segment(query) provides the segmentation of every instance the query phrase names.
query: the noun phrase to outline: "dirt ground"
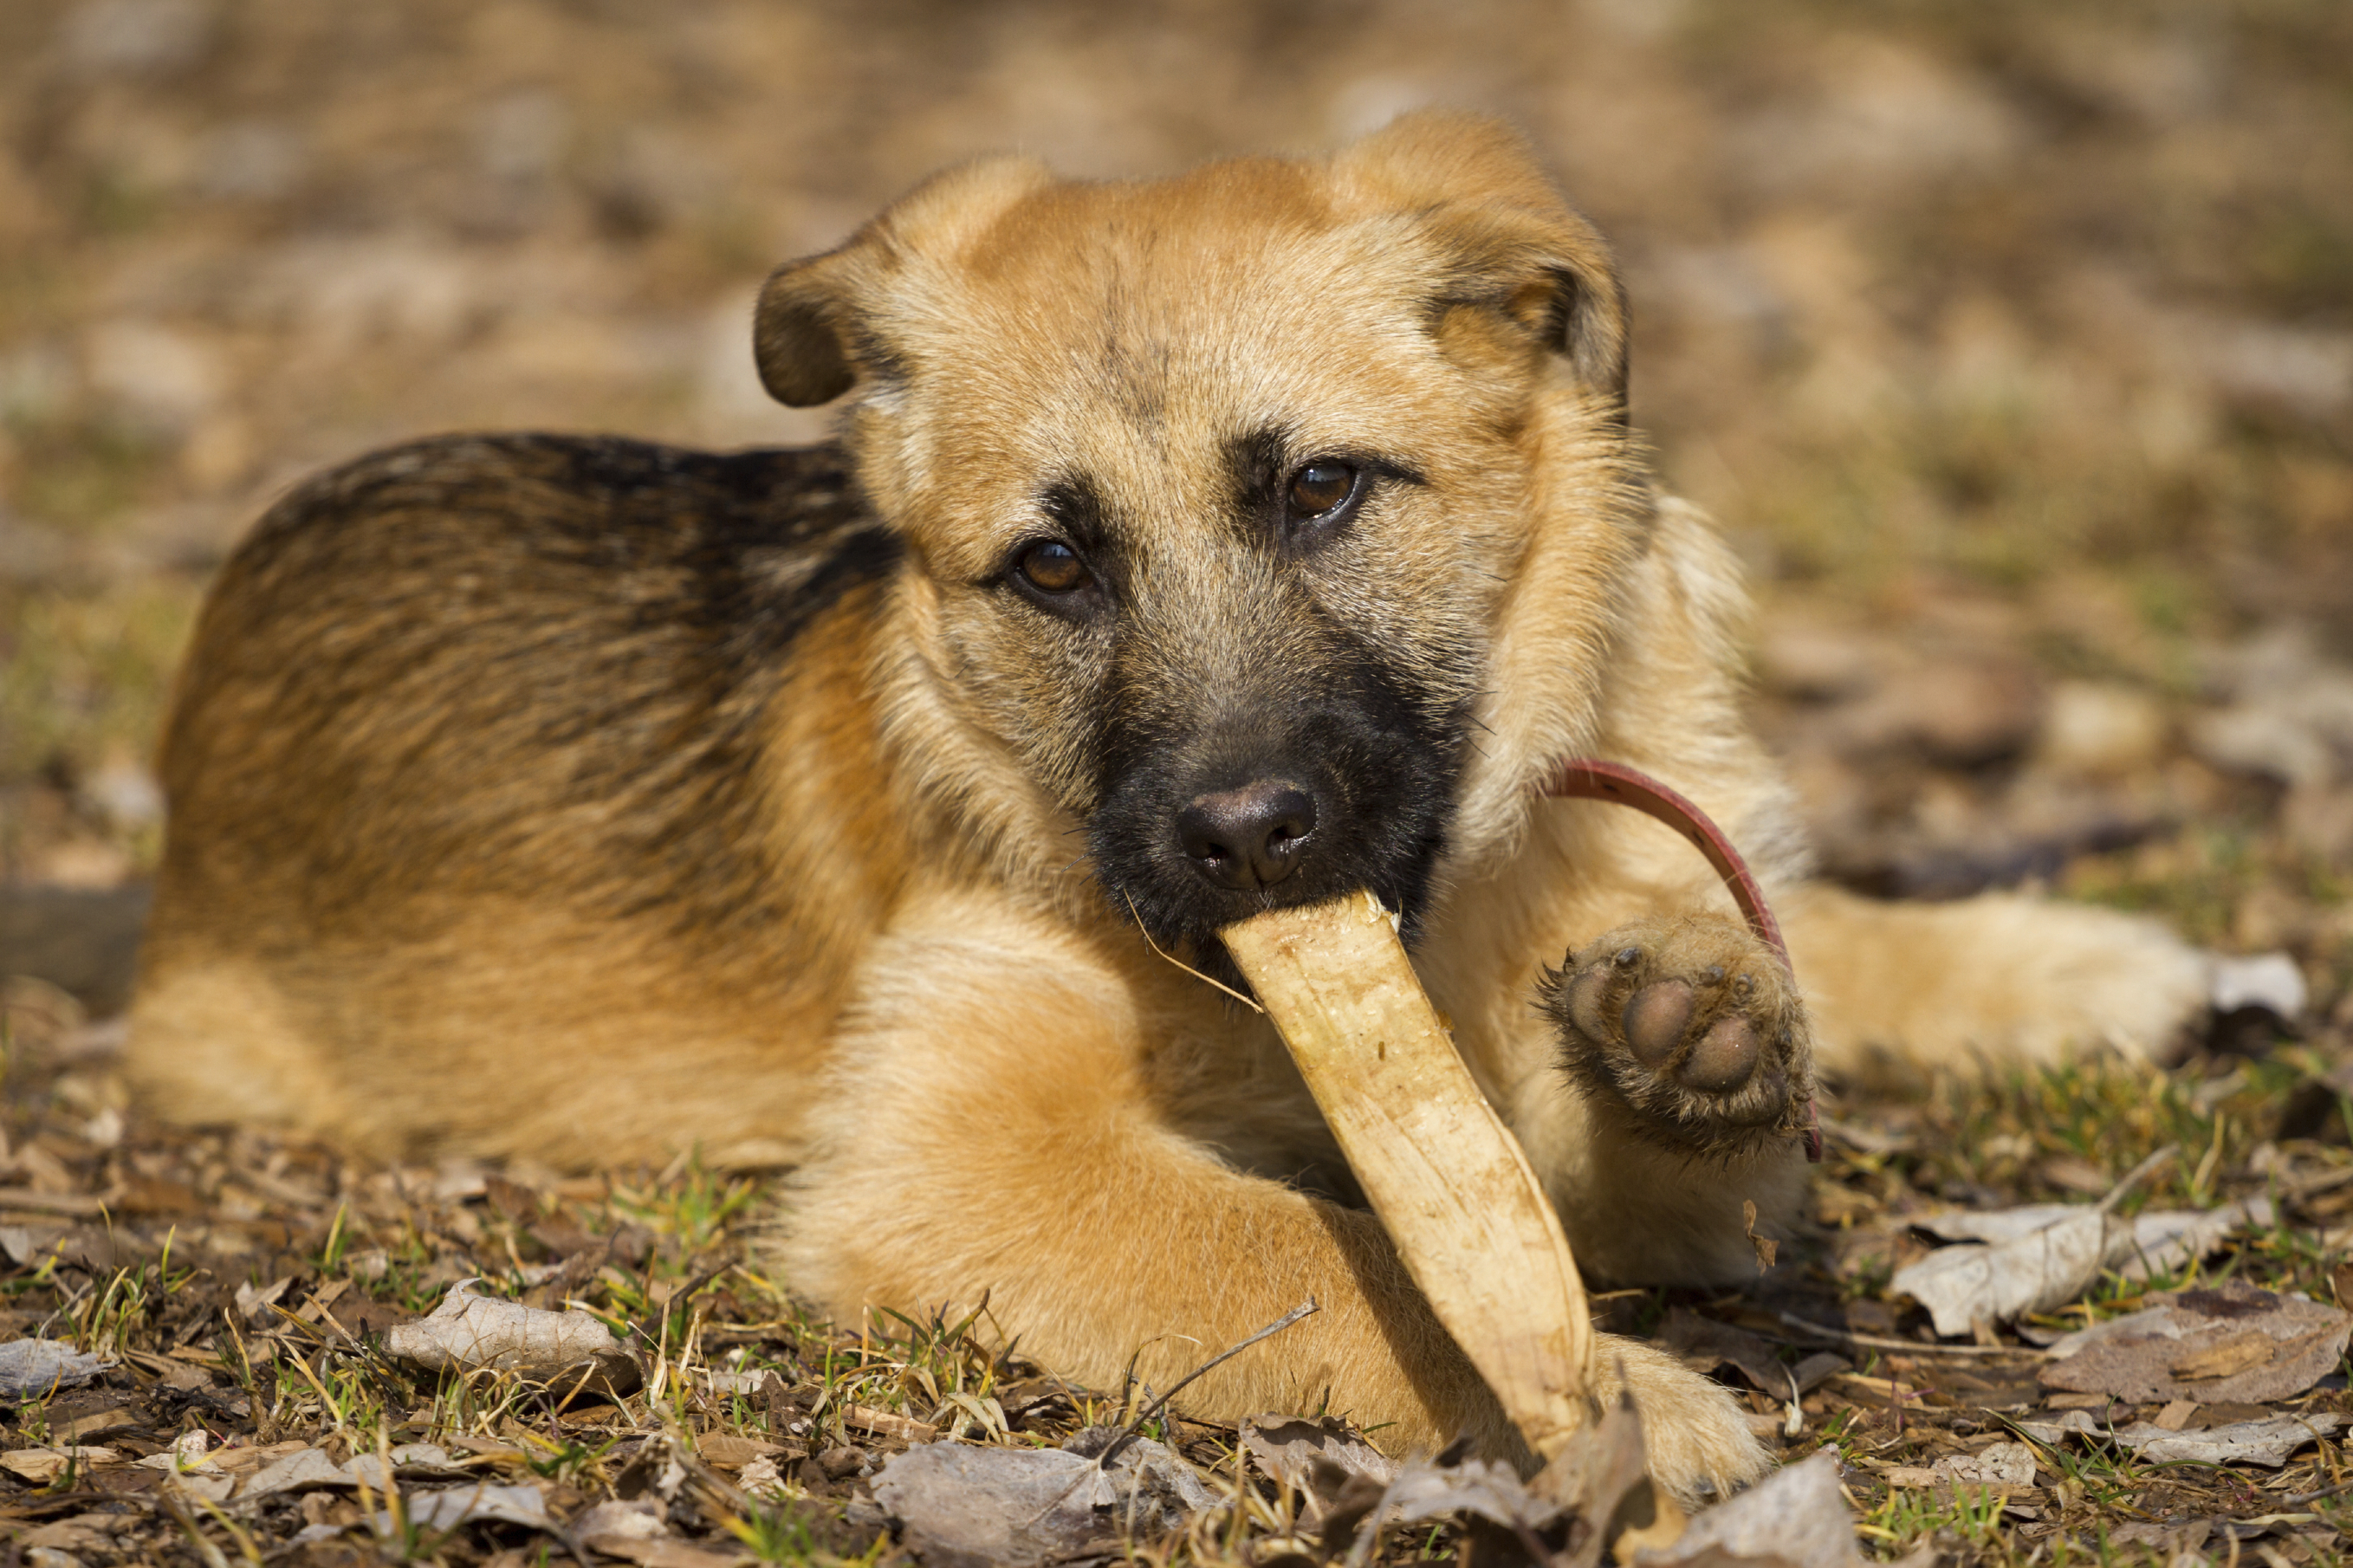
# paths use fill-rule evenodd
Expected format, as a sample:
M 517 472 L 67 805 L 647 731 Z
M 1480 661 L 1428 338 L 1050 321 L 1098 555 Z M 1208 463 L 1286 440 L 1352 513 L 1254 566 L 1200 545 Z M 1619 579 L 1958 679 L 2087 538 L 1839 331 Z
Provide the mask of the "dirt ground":
M 942 163 L 1017 146 L 1078 174 L 1150 173 L 1223 152 L 1323 148 L 1423 102 L 1493 109 L 1516 119 L 1618 246 L 1635 310 L 1633 405 L 1667 481 L 1720 518 L 1753 572 L 1758 712 L 1799 783 L 1826 874 L 1868 891 L 1934 899 L 2022 885 L 2161 914 L 2221 952 L 2290 954 L 2308 998 L 2297 1017 L 2242 1010 L 2166 1073 L 2116 1066 L 1841 1086 L 1815 1235 L 1740 1296 L 1605 1300 L 1619 1326 L 1664 1333 L 1746 1395 L 1791 1455 L 1833 1448 L 1873 1554 L 1992 1562 L 2334 1561 L 2353 1521 L 2333 1437 L 2265 1465 L 2149 1460 L 2109 1439 L 2048 1433 L 2069 1408 L 2204 1432 L 2279 1414 L 2353 1414 L 2342 1365 L 2289 1396 L 2135 1403 L 2050 1388 L 2041 1340 L 2230 1279 L 2335 1300 L 2353 1276 L 2353 10 L 2336 1 L 1506 0 L 1166 5 L 599 0 L 16 0 L 0 8 L 0 957 L 8 1045 L 0 1218 L 7 1333 L 67 1340 L 112 1363 L 91 1384 L 0 1407 L 0 1531 L 24 1561 L 635 1560 L 821 1561 L 903 1551 L 878 1523 L 868 1470 L 912 1440 L 944 1434 L 1015 1446 L 1135 1409 L 1136 1391 L 1072 1391 L 988 1343 L 987 1327 L 906 1322 L 878 1337 L 807 1321 L 746 1247 L 762 1181 L 702 1172 L 385 1171 L 240 1131 L 170 1134 L 125 1102 L 109 1056 L 162 812 L 148 760 L 174 658 L 208 574 L 261 505 L 303 472 L 388 441 L 455 426 L 599 430 L 717 446 L 818 439 L 825 418 L 767 403 L 749 365 L 748 301 L 770 265 L 829 244 Z M 2095 1196 L 2160 1147 L 2178 1151 L 2119 1209 L 2201 1208 L 2265 1195 L 2276 1208 L 2189 1269 L 2101 1283 L 1986 1342 L 1943 1349 L 1891 1275 L 1923 1254 L 1929 1211 Z M 631 1330 L 662 1383 L 620 1402 L 564 1407 L 512 1382 L 440 1384 L 388 1363 L 370 1339 L 467 1276 L 545 1306 L 575 1299 Z M 655 1533 L 582 1535 L 508 1521 L 371 1533 L 376 1504 L 346 1480 L 214 1500 L 138 1461 L 200 1430 L 243 1471 L 301 1448 L 341 1467 L 377 1443 L 438 1445 L 395 1489 L 522 1486 L 561 1524 L 601 1500 L 654 1498 Z M 1235 1435 L 1183 1424 L 1167 1434 L 1222 1488 L 1217 1510 L 1143 1555 L 1327 1561 L 1282 1489 L 1234 1458 Z M 1960 1485 L 1970 1455 L 2026 1442 L 2029 1479 Z M 1769 1369 L 1828 1352 L 1842 1364 L 1791 1403 Z M 1384 1538 L 1388 1556 L 1452 1555 L 1451 1527 Z

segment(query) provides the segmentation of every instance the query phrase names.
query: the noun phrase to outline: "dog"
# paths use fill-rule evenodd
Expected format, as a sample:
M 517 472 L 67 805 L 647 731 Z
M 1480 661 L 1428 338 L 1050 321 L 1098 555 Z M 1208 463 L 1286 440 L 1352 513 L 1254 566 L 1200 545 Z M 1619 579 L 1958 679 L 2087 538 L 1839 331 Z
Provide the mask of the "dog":
M 834 250 L 775 272 L 753 323 L 759 374 L 785 405 L 847 402 L 835 445 L 715 456 L 612 439 L 459 435 L 370 456 L 301 487 L 267 514 L 212 587 L 167 726 L 167 838 L 128 1053 L 149 1105 L 183 1121 L 277 1123 L 386 1156 L 451 1151 L 589 1165 L 672 1155 L 793 1169 L 776 1255 L 791 1289 L 831 1314 L 980 1302 L 1033 1354 L 1077 1377 L 1168 1382 L 1312 1294 L 1322 1312 L 1194 1385 L 1206 1416 L 1331 1405 L 1402 1450 L 1471 1435 L 1517 1453 L 1495 1403 L 1411 1285 L 1269 1024 L 1202 980 L 1240 984 L 1215 932 L 1242 915 L 1367 889 L 1391 909 L 1481 1087 L 1518 1135 L 1596 1283 L 1725 1285 L 1754 1277 L 1744 1202 L 1786 1235 L 1807 1191 L 1796 1111 L 1815 1077 L 1872 1052 L 2037 1060 L 2078 1045 L 2156 1045 L 2201 1005 L 2204 959 L 2156 925 L 2008 895 L 1935 907 L 1873 904 L 1810 881 L 1788 788 L 1740 715 L 1744 598 L 1734 560 L 1703 517 L 1653 485 L 1626 417 L 1627 307 L 1609 251 L 1510 130 L 1480 117 L 1421 114 L 1320 160 L 1234 159 L 1155 182 L 1065 183 L 1018 157 L 971 163 L 919 186 Z M 1754 1478 L 1765 1457 L 1727 1393 L 1642 1342 L 1605 1340 L 1601 1366 L 1641 1407 L 1654 1476 L 1686 1500 Z M 1535 788 L 1575 756 L 1630 763 L 1693 797 L 1745 850 L 1778 906 L 1807 1004 L 1688 844 L 1644 817 Z

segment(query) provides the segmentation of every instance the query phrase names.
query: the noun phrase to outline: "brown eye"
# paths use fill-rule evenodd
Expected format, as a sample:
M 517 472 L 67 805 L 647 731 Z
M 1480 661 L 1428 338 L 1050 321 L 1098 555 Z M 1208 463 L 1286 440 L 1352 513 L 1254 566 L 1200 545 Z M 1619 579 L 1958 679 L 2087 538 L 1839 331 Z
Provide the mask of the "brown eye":
M 1042 592 L 1058 595 L 1071 593 L 1085 584 L 1090 575 L 1076 553 L 1066 545 L 1050 541 L 1030 545 L 1019 557 L 1017 567 L 1025 580 Z
M 1302 468 L 1293 477 L 1288 492 L 1288 505 L 1293 518 L 1312 518 L 1331 511 L 1347 500 L 1354 490 L 1358 471 L 1352 466 L 1335 463 L 1314 463 Z

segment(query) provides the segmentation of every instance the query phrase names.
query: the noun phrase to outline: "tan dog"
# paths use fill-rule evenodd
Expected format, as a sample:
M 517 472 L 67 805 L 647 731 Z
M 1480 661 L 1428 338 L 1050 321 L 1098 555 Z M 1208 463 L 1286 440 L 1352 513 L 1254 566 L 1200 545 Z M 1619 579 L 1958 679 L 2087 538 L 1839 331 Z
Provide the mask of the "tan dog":
M 1493 1403 L 1405 1278 L 1268 1025 L 1156 955 L 1146 939 L 1230 978 L 1212 933 L 1242 912 L 1367 886 L 1404 914 L 1418 964 L 1482 1085 L 1528 1147 L 1588 1270 L 1606 1282 L 1736 1282 L 1754 1273 L 1742 1202 L 1786 1228 L 1805 1190 L 1791 1109 L 1810 1084 L 1807 1019 L 1696 854 L 1660 826 L 1609 806 L 1539 800 L 1533 786 L 1564 757 L 1630 762 L 1695 797 L 1774 885 L 1830 1066 L 1864 1048 L 2043 1056 L 2070 1042 L 2158 1040 L 2198 1004 L 2202 961 L 2150 926 L 2014 899 L 1882 908 L 1806 884 L 1784 784 L 1738 717 L 1736 646 L 1746 607 L 1729 556 L 1701 518 L 1651 488 L 1624 422 L 1624 311 L 1607 250 L 1505 131 L 1477 119 L 1417 117 L 1322 162 L 1234 161 L 1157 183 L 1061 184 L 1028 161 L 984 161 L 923 185 L 835 251 L 778 271 L 757 314 L 761 373 L 788 404 L 855 393 L 839 449 L 711 456 L 608 441 L 454 437 L 375 456 L 311 483 L 275 509 L 227 567 L 204 616 L 165 747 L 170 835 L 132 1048 L 152 1104 L 185 1120 L 278 1121 L 383 1152 L 441 1149 L 588 1163 L 705 1153 L 797 1167 L 782 1261 L 792 1287 L 833 1314 L 988 1300 L 1030 1352 L 1078 1377 L 1169 1379 L 1314 1294 L 1324 1312 L 1196 1386 L 1205 1415 L 1333 1404 L 1404 1447 L 1472 1430 L 1509 1449 Z M 1657 1473 L 1685 1497 L 1751 1477 L 1764 1461 L 1727 1394 L 1641 1342 L 1610 1342 L 1647 1414 Z

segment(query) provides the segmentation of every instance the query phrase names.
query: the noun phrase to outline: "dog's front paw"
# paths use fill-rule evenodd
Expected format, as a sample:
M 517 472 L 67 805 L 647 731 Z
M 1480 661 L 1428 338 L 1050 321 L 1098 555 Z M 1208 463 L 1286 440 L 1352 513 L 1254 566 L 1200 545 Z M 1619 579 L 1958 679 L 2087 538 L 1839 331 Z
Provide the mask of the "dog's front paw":
M 1688 1510 L 1712 1499 L 1718 1501 L 1763 1475 L 1772 1463 L 1730 1391 L 1683 1364 L 1676 1357 L 1653 1343 L 1604 1335 L 1597 1345 L 1596 1394 L 1605 1403 L 1613 1403 L 1621 1392 L 1630 1394 L 1641 1415 L 1648 1467 L 1653 1480 Z
M 1562 969 L 1546 973 L 1540 984 L 1541 1005 L 1561 1027 L 1566 1067 L 1588 1091 L 1618 1100 L 1640 1114 L 1640 1125 L 1678 1145 L 1708 1153 L 1740 1152 L 1767 1138 L 1794 1133 L 1803 1128 L 1813 1090 L 1811 1048 L 1804 1010 L 1790 974 L 1776 954 L 1739 922 L 1710 913 L 1648 919 L 1619 928 L 1569 954 Z

